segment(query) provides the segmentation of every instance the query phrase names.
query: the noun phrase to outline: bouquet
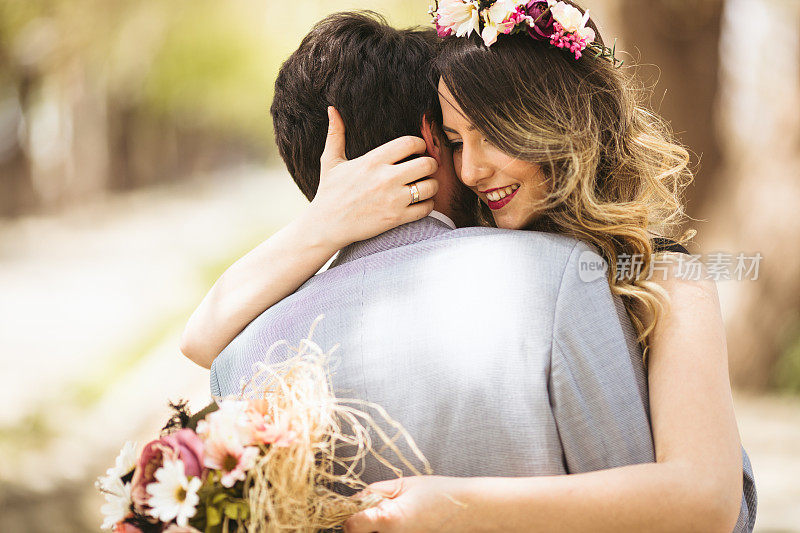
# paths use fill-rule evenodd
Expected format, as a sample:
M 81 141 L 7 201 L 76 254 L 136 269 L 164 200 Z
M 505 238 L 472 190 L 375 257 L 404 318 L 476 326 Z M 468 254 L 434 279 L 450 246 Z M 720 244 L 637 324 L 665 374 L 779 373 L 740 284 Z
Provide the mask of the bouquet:
M 218 399 L 192 416 L 183 401 L 172 405 L 174 413 L 157 440 L 150 441 L 137 455 L 135 443 L 125 443 L 113 467 L 95 485 L 105 496 L 103 528 L 126 533 L 209 533 L 242 532 L 272 533 L 284 531 L 309 532 L 338 528 L 353 514 L 380 502 L 378 495 L 346 496 L 367 487 L 358 477 L 365 458 L 372 455 L 401 477 L 402 471 L 381 454 L 387 447 L 406 468 L 417 476 L 421 473 L 400 451 L 395 441 L 401 435 L 428 474 L 431 468 L 408 434 L 379 406 L 362 401 L 337 399 L 332 395 L 327 369 L 329 355 L 309 339 L 320 316 L 298 348 L 290 347 L 284 340 L 274 344 L 268 351 L 266 361 L 278 346 L 286 346 L 297 353 L 279 364 L 256 363 L 253 377 L 243 384 L 238 397 Z M 375 411 L 397 434 L 391 437 L 364 409 Z M 372 445 L 371 435 L 374 431 L 383 445 L 380 451 Z

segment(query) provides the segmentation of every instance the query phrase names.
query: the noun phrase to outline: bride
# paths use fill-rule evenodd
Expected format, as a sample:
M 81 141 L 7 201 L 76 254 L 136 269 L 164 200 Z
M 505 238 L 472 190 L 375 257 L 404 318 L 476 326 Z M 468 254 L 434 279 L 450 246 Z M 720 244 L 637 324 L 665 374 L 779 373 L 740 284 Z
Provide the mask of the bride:
M 732 404 L 724 330 L 714 281 L 683 278 L 680 269 L 683 247 L 670 239 L 682 218 L 681 192 L 691 179 L 687 151 L 674 140 L 664 120 L 643 106 L 637 86 L 617 65 L 612 50 L 606 48 L 593 21 L 571 1 L 474 2 L 442 1 L 434 15 L 442 43 L 431 72 L 441 104 L 443 130 L 459 180 L 474 193 L 484 224 L 513 230 L 561 233 L 591 243 L 611 266 L 608 277 L 612 292 L 620 296 L 639 335 L 648 371 L 650 409 L 657 462 L 564 476 L 505 478 L 453 478 L 429 476 L 377 483 L 369 488 L 388 497 L 381 505 L 353 516 L 346 525 L 347 532 L 588 530 L 752 531 L 754 490 L 752 478 L 743 474 L 743 455 Z M 217 282 L 186 324 L 181 350 L 204 367 L 257 315 L 297 289 L 342 247 L 430 213 L 436 186 L 430 179 L 420 182 L 423 203 L 398 205 L 390 191 L 369 197 L 356 186 L 366 167 L 363 158 L 343 162 L 344 126 L 336 110 L 329 109 L 330 123 L 318 193 L 302 220 L 287 226 L 234 264 Z M 613 266 L 632 256 L 639 260 L 628 275 L 618 275 Z M 455 494 L 465 507 L 441 506 L 441 494 Z M 664 274 L 649 276 L 661 265 Z

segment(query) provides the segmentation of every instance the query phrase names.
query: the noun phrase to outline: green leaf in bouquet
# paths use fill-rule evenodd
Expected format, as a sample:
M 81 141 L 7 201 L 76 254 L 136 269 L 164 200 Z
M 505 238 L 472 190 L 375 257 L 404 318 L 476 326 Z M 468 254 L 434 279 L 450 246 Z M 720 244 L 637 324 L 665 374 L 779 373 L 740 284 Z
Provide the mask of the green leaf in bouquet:
M 249 506 L 244 500 L 236 499 L 230 499 L 223 505 L 223 513 L 229 518 L 236 521 L 241 521 L 246 520 L 249 516 Z
M 222 514 L 221 510 L 215 507 L 208 506 L 206 510 L 206 529 L 207 533 L 209 528 L 220 524 L 222 520 Z

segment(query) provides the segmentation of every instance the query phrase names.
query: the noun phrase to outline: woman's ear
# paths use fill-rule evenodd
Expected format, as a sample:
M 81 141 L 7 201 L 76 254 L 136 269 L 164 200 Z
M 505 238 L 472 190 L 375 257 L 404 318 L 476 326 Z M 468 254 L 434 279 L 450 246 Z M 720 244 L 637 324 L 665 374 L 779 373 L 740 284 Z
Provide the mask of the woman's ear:
M 423 116 L 421 130 L 421 135 L 425 142 L 427 155 L 434 158 L 439 163 L 441 163 L 442 151 L 442 142 L 438 127 L 435 123 L 430 120 L 428 116 Z

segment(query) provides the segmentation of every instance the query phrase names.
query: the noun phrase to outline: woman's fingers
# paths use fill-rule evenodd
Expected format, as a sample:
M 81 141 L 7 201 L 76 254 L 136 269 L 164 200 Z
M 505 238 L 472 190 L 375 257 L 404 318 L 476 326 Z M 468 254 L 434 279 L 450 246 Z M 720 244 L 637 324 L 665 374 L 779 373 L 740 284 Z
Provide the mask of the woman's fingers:
M 323 174 L 345 160 L 346 162 L 345 147 L 345 130 L 344 123 L 338 111 L 332 105 L 327 108 L 329 124 L 325 147 L 320 159 L 321 165 L 321 170 Z
M 435 173 L 438 169 L 438 164 L 434 158 L 426 156 L 422 156 L 400 163 L 395 164 L 392 169 L 398 181 L 404 184 L 409 184 L 422 178 L 427 177 Z
M 404 210 L 401 223 L 407 223 L 419 220 L 429 215 L 434 208 L 434 202 L 432 198 L 409 206 Z
M 438 181 L 433 178 L 428 178 L 416 182 L 412 185 L 416 185 L 419 195 L 419 202 L 430 199 L 438 192 Z M 408 192 L 408 204 L 411 204 L 412 195 L 411 192 L 411 185 L 405 185 L 403 186 Z
M 369 508 L 350 517 L 344 524 L 344 533 L 372 533 L 379 530 L 379 524 L 381 516 L 380 511 L 376 508 Z
M 425 142 L 422 138 L 413 136 L 404 136 L 392 140 L 370 151 L 362 157 L 366 160 L 368 160 L 374 164 L 393 164 L 409 157 L 415 154 L 420 154 L 426 152 L 426 146 Z

